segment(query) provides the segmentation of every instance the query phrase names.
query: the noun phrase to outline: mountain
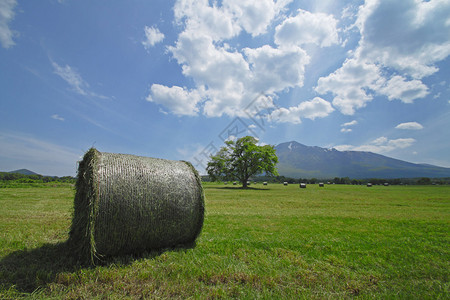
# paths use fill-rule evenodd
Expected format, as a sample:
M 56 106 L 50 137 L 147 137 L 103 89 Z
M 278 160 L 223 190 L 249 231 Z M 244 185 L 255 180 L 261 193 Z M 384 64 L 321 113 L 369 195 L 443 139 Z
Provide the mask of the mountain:
M 388 157 L 370 152 L 354 151 L 339 151 L 333 148 L 329 149 L 313 146 L 307 146 L 293 141 L 279 144 L 275 147 L 279 162 L 278 161 L 277 168 L 280 175 L 296 178 L 332 178 L 336 177 L 365 178 L 403 178 L 426 177 L 436 178 L 437 177 L 450 177 L 450 168 L 446 168 L 425 164 L 416 164 Z
M 20 170 L 11 171 L 7 173 L 16 173 L 24 175 L 40 175 L 36 173 L 27 169 L 18 169 Z

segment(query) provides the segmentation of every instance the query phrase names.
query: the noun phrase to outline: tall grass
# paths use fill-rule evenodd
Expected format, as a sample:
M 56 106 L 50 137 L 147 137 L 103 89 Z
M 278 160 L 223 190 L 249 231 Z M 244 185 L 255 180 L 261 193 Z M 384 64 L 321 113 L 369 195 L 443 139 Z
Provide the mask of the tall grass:
M 361 186 L 327 185 L 322 189 L 313 184 L 302 190 L 296 185 L 285 186 L 281 184 L 264 186 L 258 184 L 247 190 L 218 184 L 205 184 L 206 216 L 202 233 L 194 249 L 177 249 L 147 253 L 139 257 L 127 256 L 115 259 L 95 268 L 80 266 L 71 261 L 63 242 L 67 239 L 73 195 L 72 189 L 0 189 L 0 298 L 30 297 L 37 298 L 58 297 L 71 298 L 234 298 L 304 298 L 384 298 L 445 299 L 449 296 L 450 244 L 450 186 L 376 186 L 369 188 Z

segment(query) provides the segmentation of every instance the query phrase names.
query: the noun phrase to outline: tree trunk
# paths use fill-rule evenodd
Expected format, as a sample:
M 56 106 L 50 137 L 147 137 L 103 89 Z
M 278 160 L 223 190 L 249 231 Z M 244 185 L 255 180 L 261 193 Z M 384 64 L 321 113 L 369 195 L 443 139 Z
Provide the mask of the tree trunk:
M 248 184 L 248 180 L 250 176 L 245 176 L 242 182 L 243 188 L 247 188 L 248 187 L 247 182 Z
M 243 188 L 247 188 L 247 180 L 243 180 L 245 181 L 242 181 Z

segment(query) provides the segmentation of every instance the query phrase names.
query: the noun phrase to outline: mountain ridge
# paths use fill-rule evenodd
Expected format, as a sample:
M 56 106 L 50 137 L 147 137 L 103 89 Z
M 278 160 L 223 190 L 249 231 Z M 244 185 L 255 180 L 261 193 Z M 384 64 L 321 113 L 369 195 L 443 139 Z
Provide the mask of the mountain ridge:
M 450 168 L 439 167 L 427 164 L 417 164 L 366 151 L 340 151 L 334 148 L 324 148 L 316 146 L 307 146 L 295 141 L 291 141 L 278 144 L 275 148 L 278 158 L 277 168 L 280 175 L 297 178 L 321 178 L 348 177 L 357 179 L 368 178 L 403 178 L 426 177 L 450 177 Z
M 17 169 L 19 170 L 10 171 L 6 173 L 16 173 L 24 175 L 41 175 L 39 174 L 27 169 Z

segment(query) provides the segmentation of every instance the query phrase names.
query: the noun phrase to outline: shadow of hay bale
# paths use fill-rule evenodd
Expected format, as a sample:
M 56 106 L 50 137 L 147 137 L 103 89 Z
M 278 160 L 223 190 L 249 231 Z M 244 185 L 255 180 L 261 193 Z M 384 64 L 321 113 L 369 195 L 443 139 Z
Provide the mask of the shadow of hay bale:
M 55 244 L 46 244 L 36 249 L 15 251 L 4 257 L 0 261 L 0 286 L 3 290 L 7 290 L 13 287 L 19 292 L 30 293 L 50 283 L 57 282 L 58 274 L 67 272 L 71 273 L 83 269 L 93 269 L 97 267 L 95 266 L 78 261 L 75 257 L 73 250 L 69 247 L 67 242 Z M 152 259 L 157 257 L 168 251 L 184 251 L 195 247 L 195 242 L 191 244 L 145 252 L 138 255 L 127 255 L 105 258 L 97 265 L 106 266 L 111 264 L 120 265 L 128 265 L 140 259 Z
M 42 247 L 30 250 L 21 250 L 13 252 L 0 260 L 0 285 L 7 288 L 15 286 L 18 291 L 25 292 L 32 292 L 40 286 L 53 281 L 57 274 L 63 272 L 73 271 L 81 267 L 73 260 L 66 243 L 60 243 L 58 244 L 47 244 Z

